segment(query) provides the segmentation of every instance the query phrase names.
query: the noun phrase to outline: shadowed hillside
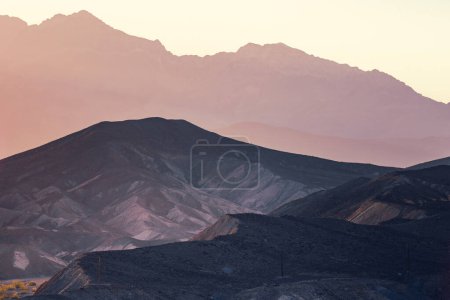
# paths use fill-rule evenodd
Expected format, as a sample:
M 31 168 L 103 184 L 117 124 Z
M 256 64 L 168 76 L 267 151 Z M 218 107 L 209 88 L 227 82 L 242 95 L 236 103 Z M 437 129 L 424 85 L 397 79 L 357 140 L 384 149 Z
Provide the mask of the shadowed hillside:
M 91 253 L 82 256 L 56 275 L 45 285 L 39 289 L 37 296 L 30 299 L 51 299 L 47 294 L 59 294 L 62 299 L 131 299 L 135 297 L 142 299 L 255 299 L 276 299 L 272 294 L 297 299 L 341 299 L 371 298 L 376 299 L 420 299 L 442 295 L 441 283 L 448 258 L 445 244 L 428 239 L 401 233 L 388 228 L 358 225 L 337 220 L 283 218 L 247 214 L 224 217 L 196 238 L 206 237 L 209 241 L 195 241 L 124 251 Z M 224 226 L 234 228 L 231 235 L 221 236 Z M 414 285 L 417 280 L 424 282 L 426 286 Z
M 318 217 L 337 218 L 363 224 L 378 224 L 389 221 L 389 222 L 415 220 L 443 213 L 450 212 L 450 166 L 437 166 L 432 168 L 413 170 L 397 171 L 393 173 L 386 174 L 374 179 L 360 178 L 335 188 L 326 191 L 322 191 L 284 205 L 274 211 L 271 215 L 287 215 L 309 217 Z

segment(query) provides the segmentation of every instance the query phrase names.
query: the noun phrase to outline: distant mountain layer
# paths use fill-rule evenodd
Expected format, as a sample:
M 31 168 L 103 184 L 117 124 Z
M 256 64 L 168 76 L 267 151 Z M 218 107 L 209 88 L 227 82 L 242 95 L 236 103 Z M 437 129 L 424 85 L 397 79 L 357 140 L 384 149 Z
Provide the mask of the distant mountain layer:
M 370 162 L 375 164 L 382 165 L 400 167 L 408 167 L 415 164 L 436 159 L 438 157 L 444 157 L 450 154 L 450 137 L 406 138 L 358 138 L 347 138 L 331 136 L 326 136 L 309 133 L 284 127 L 278 127 L 260 123 L 242 122 L 215 131 L 222 135 L 232 137 L 243 137 L 255 144 L 293 153 L 298 153 L 341 161 L 366 163 Z
M 101 120 L 119 120 L 152 116 L 189 119 L 207 128 L 217 128 L 240 122 L 258 122 L 302 131 L 317 135 L 351 138 L 422 138 L 450 136 L 450 106 L 424 97 L 393 77 L 377 70 L 366 72 L 356 68 L 319 58 L 281 44 L 263 45 L 247 44 L 234 53 L 220 53 L 206 57 L 172 55 L 160 42 L 130 36 L 107 25 L 87 12 L 83 11 L 69 16 L 58 15 L 38 25 L 29 26 L 16 18 L 0 16 L 0 97 L 7 101 L 0 112 L 0 157 L 10 155 L 54 139 Z
M 409 220 L 416 220 L 445 213 L 450 213 L 450 166 L 439 166 L 425 169 L 398 171 L 383 175 L 375 179 L 360 178 L 335 188 L 313 194 L 301 199 L 286 204 L 275 210 L 271 215 L 289 215 L 293 216 L 338 218 L 361 224 L 374 224 L 402 222 Z
M 444 296 L 445 278 L 448 260 L 446 244 L 432 239 L 404 233 L 384 227 L 358 225 L 338 220 L 316 219 L 279 218 L 250 214 L 243 214 L 223 217 L 193 241 L 125 251 L 101 252 L 87 254 L 77 259 L 38 290 L 37 295 L 31 299 L 188 299 L 386 299 L 437 299 Z M 233 228 L 231 234 L 223 235 L 223 228 Z
M 0 278 L 47 275 L 62 267 L 80 252 L 103 250 L 127 249 L 189 238 L 227 213 L 250 212 L 268 212 L 285 203 L 323 189 L 333 187 L 360 176 L 374 176 L 393 170 L 371 165 L 341 163 L 312 157 L 280 152 L 248 145 L 227 139 L 182 120 L 167 120 L 159 118 L 119 122 L 103 122 L 33 150 L 0 161 Z M 202 160 L 194 161 L 191 168 L 191 149 L 199 139 L 209 141 L 211 147 L 201 150 L 207 154 Z M 220 155 L 234 149 L 233 144 L 237 150 L 249 149 L 255 151 L 252 157 Z M 227 182 L 239 179 L 243 174 L 245 178 L 242 183 L 230 186 Z M 203 174 L 203 180 L 191 182 L 197 174 Z M 214 147 L 220 139 L 222 144 Z

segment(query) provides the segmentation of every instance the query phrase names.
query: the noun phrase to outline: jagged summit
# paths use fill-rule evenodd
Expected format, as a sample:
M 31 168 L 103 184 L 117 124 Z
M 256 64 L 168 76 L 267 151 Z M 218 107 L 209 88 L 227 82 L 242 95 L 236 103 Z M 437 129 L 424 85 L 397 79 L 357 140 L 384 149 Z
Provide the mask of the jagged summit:
M 285 55 L 310 56 L 303 51 L 292 47 L 291 47 L 283 43 L 259 44 L 253 43 L 249 43 L 241 47 L 240 47 L 236 53 L 239 55 L 248 56 L 260 56 L 258 57 L 283 56 Z
M 0 15 L 0 38 L 1 40 L 0 45 L 0 49 L 7 43 L 9 39 L 13 38 L 21 32 L 27 29 L 28 28 L 28 24 L 24 21 L 18 18 L 4 15 Z
M 90 25 L 101 24 L 106 25 L 103 21 L 95 16 L 89 12 L 85 10 L 80 10 L 82 11 L 77 12 L 67 15 L 61 14 L 57 14 L 54 16 L 42 22 L 41 25 L 48 24 L 56 24 L 61 25 L 61 24 L 70 22 L 73 23 L 77 23 L 80 25 L 84 24 L 83 25 L 85 26 L 89 24 Z
M 251 50 L 257 51 L 263 49 L 291 49 L 298 50 L 289 46 L 284 43 L 273 43 L 261 44 L 250 42 L 239 48 L 238 52 L 241 51 L 253 51 Z
M 74 13 L 68 16 L 74 17 L 87 18 L 91 18 L 98 19 L 97 17 L 88 11 L 86 10 L 81 10 L 79 11 Z
M 19 18 L 7 15 L 0 15 L 0 26 L 11 26 L 11 24 L 13 24 L 17 26 L 21 26 L 23 27 L 27 26 L 27 23 L 21 19 Z
M 58 14 L 34 27 L 36 35 L 40 36 L 41 40 L 36 46 L 46 52 L 59 51 L 61 46 L 65 49 L 61 51 L 66 55 L 70 55 L 72 50 L 80 54 L 81 59 L 86 59 L 86 52 L 95 51 L 101 55 L 103 60 L 115 61 L 115 58 L 108 58 L 108 56 L 121 55 L 126 57 L 128 54 L 139 53 L 141 52 L 147 55 L 154 55 L 153 59 L 168 55 L 169 53 L 159 40 L 150 40 L 130 35 L 107 24 L 86 10 L 84 10 L 68 15 Z M 136 58 L 136 65 L 142 64 L 142 58 Z M 125 62 L 126 67 L 132 68 L 129 62 Z M 60 66 L 60 60 L 55 63 Z M 96 63 L 89 62 L 89 66 Z M 120 86 L 121 82 L 116 84 Z

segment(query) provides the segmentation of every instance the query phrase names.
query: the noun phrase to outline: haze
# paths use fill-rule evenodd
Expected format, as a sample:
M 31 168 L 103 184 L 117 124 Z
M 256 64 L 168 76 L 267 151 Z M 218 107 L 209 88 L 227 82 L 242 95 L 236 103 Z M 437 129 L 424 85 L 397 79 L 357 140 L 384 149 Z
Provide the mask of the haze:
M 172 53 L 205 55 L 221 51 L 233 51 L 248 42 L 264 43 L 283 42 L 318 56 L 359 67 L 365 70 L 376 69 L 382 70 L 405 82 L 421 94 L 439 101 L 450 102 L 450 61 L 447 56 L 450 51 L 450 41 L 447 37 L 450 26 L 450 2 L 442 0 L 424 1 L 358 1 L 354 0 L 340 1 L 256 1 L 252 0 L 244 1 L 231 0 L 222 2 L 201 0 L 191 1 L 162 1 L 140 0 L 115 2 L 103 0 L 92 1 L 84 0 L 71 1 L 51 0 L 32 1 L 28 0 L 1 0 L 0 5 L 0 13 L 22 18 L 31 24 L 37 23 L 58 13 L 69 14 L 82 9 L 88 10 L 112 26 L 131 34 L 151 39 L 159 39 Z

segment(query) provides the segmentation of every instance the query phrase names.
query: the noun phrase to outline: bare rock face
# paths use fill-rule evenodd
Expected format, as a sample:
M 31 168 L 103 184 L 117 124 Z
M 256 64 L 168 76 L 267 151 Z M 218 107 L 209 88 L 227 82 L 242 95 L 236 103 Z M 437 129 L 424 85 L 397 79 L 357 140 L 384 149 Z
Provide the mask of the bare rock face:
M 379 224 L 387 222 L 398 222 L 421 219 L 438 214 L 450 212 L 450 166 L 443 165 L 425 169 L 397 171 L 373 179 L 365 178 L 360 178 L 330 190 L 322 191 L 284 205 L 275 210 L 272 214 L 278 216 L 283 215 L 336 218 L 342 219 L 361 224 Z
M 448 259 L 447 244 L 434 239 L 412 235 L 381 226 L 369 226 L 353 224 L 345 221 L 326 219 L 279 218 L 253 214 L 243 214 L 223 217 L 197 237 L 204 236 L 208 241 L 198 240 L 130 250 L 89 253 L 77 259 L 38 290 L 35 299 L 51 299 L 52 295 L 58 295 L 64 299 L 161 299 L 343 299 L 361 298 L 382 299 L 419 299 L 442 296 L 446 287 L 442 283 L 446 276 Z M 234 228 L 225 236 L 223 228 Z
M 217 144 L 221 137 L 182 120 L 166 120 L 159 117 L 137 121 L 103 122 L 33 150 L 0 161 L 0 276 L 5 278 L 42 275 L 49 275 L 64 266 L 81 252 L 128 249 L 188 239 L 215 221 L 223 214 L 245 212 L 267 212 L 282 204 L 322 189 L 332 187 L 356 177 L 383 173 L 391 169 L 361 164 L 346 164 L 310 157 L 279 152 L 248 145 L 258 154 L 258 159 L 250 162 L 248 186 L 237 185 L 233 188 L 224 188 L 224 179 L 239 175 L 248 162 L 244 157 L 230 157 L 222 160 L 221 176 L 217 172 L 218 161 L 223 151 L 221 146 L 209 148 L 204 164 L 204 181 L 191 184 L 192 173 L 190 163 L 191 149 L 199 139 L 207 140 L 212 145 Z M 230 145 L 247 146 L 243 143 L 223 138 L 223 143 Z M 14 266 L 16 260 L 29 261 L 28 265 L 19 263 Z M 15 253 L 20 253 L 17 259 Z

